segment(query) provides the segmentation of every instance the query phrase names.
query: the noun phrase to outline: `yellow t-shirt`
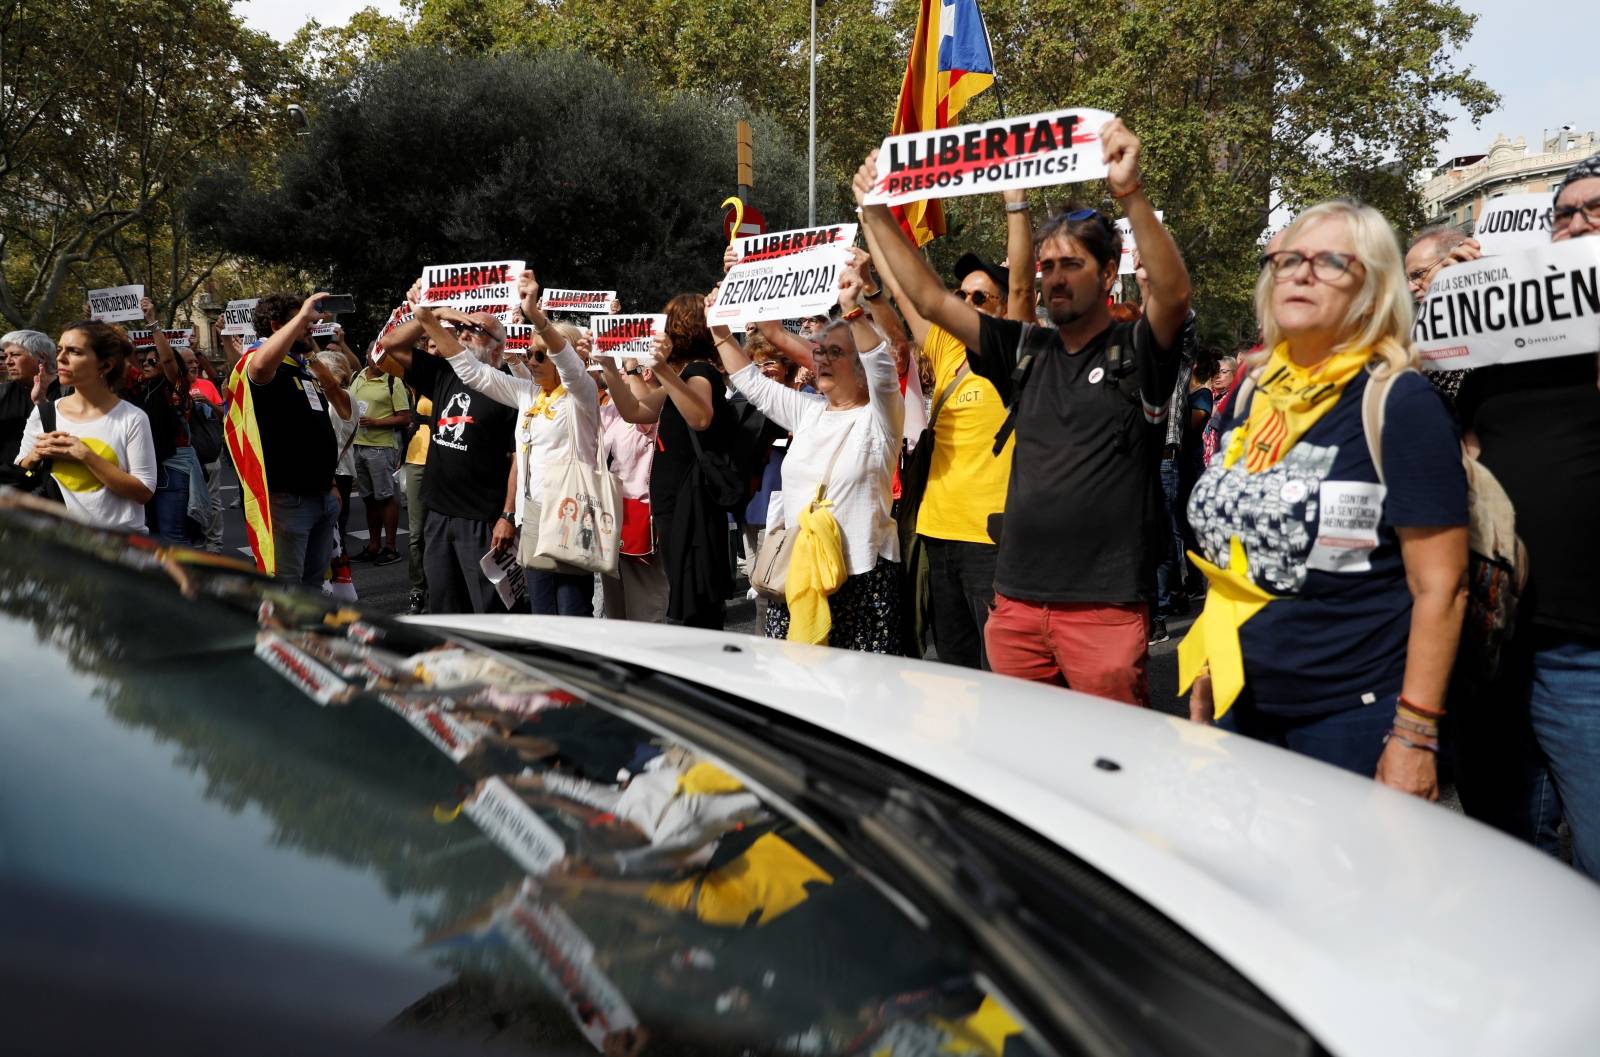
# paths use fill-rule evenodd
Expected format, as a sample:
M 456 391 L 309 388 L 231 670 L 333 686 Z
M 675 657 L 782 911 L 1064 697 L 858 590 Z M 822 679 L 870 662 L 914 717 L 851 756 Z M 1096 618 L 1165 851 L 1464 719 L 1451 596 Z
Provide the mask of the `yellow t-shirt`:
M 946 400 L 935 424 L 935 444 L 926 491 L 918 514 L 917 533 L 942 540 L 992 543 L 988 533 L 988 517 L 1004 510 L 1015 440 L 1010 438 L 999 456 L 993 454 L 993 439 L 1005 419 L 1005 405 L 993 384 L 969 370 Z M 968 360 L 965 346 L 947 331 L 933 325 L 923 345 L 935 376 L 930 396 L 934 401 Z

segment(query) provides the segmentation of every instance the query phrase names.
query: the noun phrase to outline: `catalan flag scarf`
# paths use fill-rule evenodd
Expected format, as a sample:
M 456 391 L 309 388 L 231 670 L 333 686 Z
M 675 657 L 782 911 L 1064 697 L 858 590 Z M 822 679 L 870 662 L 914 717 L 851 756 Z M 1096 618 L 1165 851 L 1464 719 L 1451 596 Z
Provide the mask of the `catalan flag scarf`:
M 254 409 L 252 389 L 246 371 L 251 358 L 258 353 L 258 349 L 250 349 L 238 360 L 227 382 L 228 409 L 225 424 L 225 437 L 240 485 L 248 537 L 258 570 L 270 576 L 275 574 L 276 562 L 273 531 L 263 448 Z
M 1342 351 L 1311 367 L 1298 367 L 1289 357 L 1286 344 L 1278 344 L 1256 378 L 1245 423 L 1234 430 L 1223 459 L 1223 468 L 1231 468 L 1243 459 L 1247 473 L 1260 473 L 1277 464 L 1336 403 L 1350 381 L 1371 361 L 1370 349 Z M 1202 670 L 1210 670 L 1216 718 L 1224 716 L 1244 687 L 1243 659 L 1238 633 L 1241 626 L 1277 597 L 1263 590 L 1249 578 L 1248 556 L 1238 535 L 1230 540 L 1227 568 L 1218 567 L 1190 551 L 1190 557 L 1207 577 L 1210 587 L 1203 611 L 1179 647 L 1180 691 L 1187 691 Z

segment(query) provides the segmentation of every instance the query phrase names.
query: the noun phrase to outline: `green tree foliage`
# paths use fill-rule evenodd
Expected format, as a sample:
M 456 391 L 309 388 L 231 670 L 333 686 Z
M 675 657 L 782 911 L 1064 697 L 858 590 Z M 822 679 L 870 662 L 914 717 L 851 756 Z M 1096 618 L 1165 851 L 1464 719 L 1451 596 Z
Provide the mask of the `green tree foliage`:
M 1420 220 L 1415 178 L 1432 166 L 1450 106 L 1480 117 L 1493 107 L 1495 95 L 1451 58 L 1471 33 L 1473 20 L 1451 0 L 1176 0 L 1108 4 L 1099 0 L 982 0 L 1009 114 L 1084 105 L 1118 112 L 1145 141 L 1150 195 L 1165 212 L 1196 277 L 1203 335 L 1222 344 L 1253 334 L 1249 298 L 1262 234 L 1273 214 L 1338 194 L 1357 194 L 1381 208 L 1402 232 Z M 574 46 L 663 90 L 694 90 L 771 115 L 790 143 L 805 143 L 809 9 L 790 0 L 486 0 L 414 0 L 410 38 L 465 54 Z M 819 219 L 838 218 L 849 174 L 889 129 L 919 4 L 910 0 L 818 0 Z M 930 257 L 941 266 L 969 247 L 1002 255 L 1003 223 L 997 201 L 960 198 L 947 203 L 951 235 L 930 247 Z M 1101 200 L 1103 187 L 1050 188 L 1038 201 Z M 780 190 L 762 163 L 763 139 L 757 138 L 757 203 Z M 998 114 L 999 98 L 993 91 L 979 98 L 962 118 L 980 119 Z M 367 33 L 361 46 L 393 46 L 393 35 Z
M 259 182 L 244 165 L 200 180 L 190 201 L 190 218 L 200 231 L 235 253 L 304 266 L 327 288 L 356 293 L 363 317 L 375 323 L 400 299 L 424 263 L 525 257 L 549 285 L 618 287 L 629 309 L 655 310 L 673 293 L 708 287 L 720 271 L 722 201 L 734 187 L 735 111 L 703 96 L 652 93 L 590 58 L 570 53 L 454 55 L 436 49 L 399 52 L 365 67 L 360 76 L 333 88 L 313 106 L 310 133 L 278 157 L 271 179 Z M 804 223 L 804 159 L 774 148 L 766 156 L 774 190 L 761 201 L 771 221 L 784 226 Z M 757 137 L 781 140 L 769 121 L 757 118 Z
M 235 154 L 259 148 L 276 102 L 292 71 L 275 43 L 242 27 L 226 0 L 123 0 L 110 4 L 83 4 L 64 0 L 0 1 L 0 313 L 11 325 L 50 326 L 79 313 L 84 286 L 143 281 L 162 302 L 169 319 L 217 260 L 191 254 L 181 223 L 175 223 L 170 205 L 192 175 L 219 153 Z

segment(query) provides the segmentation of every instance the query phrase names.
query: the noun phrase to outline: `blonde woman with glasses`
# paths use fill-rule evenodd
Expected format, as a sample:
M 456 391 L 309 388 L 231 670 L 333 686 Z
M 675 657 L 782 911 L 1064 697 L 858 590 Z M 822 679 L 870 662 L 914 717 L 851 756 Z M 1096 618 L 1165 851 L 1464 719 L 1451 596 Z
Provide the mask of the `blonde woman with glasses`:
M 1277 251 L 1264 255 L 1255 297 L 1264 346 L 1240 365 L 1249 374 L 1226 413 L 1220 450 L 1192 492 L 1188 512 L 1200 547 L 1197 561 L 1212 584 L 1205 610 L 1180 648 L 1180 685 L 1189 689 L 1191 717 L 1288 748 L 1429 799 L 1437 797 L 1438 728 L 1465 607 L 1467 491 L 1456 428 L 1443 401 L 1419 373 L 1409 335 L 1413 309 L 1397 239 L 1379 212 L 1356 202 L 1333 201 L 1308 209 L 1288 227 Z

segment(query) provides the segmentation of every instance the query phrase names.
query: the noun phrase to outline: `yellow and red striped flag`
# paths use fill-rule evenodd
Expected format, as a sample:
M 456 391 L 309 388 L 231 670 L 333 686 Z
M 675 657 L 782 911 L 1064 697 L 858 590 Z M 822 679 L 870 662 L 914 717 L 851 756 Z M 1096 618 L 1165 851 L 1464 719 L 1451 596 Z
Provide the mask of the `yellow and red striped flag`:
M 250 348 L 237 362 L 227 382 L 228 409 L 225 424 L 225 436 L 241 490 L 248 538 L 258 570 L 270 576 L 276 573 L 276 559 L 264 453 L 254 409 L 252 390 L 246 371 L 250 359 L 259 350 Z

